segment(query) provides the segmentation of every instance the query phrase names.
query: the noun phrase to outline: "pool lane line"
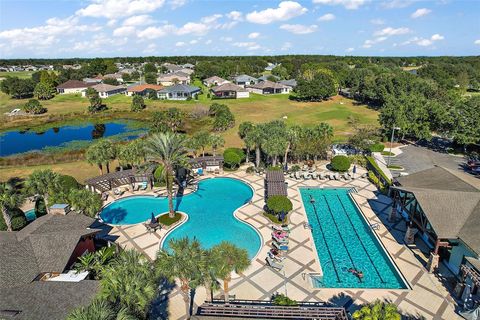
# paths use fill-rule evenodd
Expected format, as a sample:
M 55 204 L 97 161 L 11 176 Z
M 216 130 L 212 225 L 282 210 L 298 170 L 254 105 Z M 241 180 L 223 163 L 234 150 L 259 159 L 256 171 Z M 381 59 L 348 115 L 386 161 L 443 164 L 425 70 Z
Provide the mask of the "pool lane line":
M 339 228 L 337 224 L 330 206 L 325 195 L 322 195 L 326 204 L 328 208 L 328 210 L 332 218 L 332 220 L 336 228 L 342 242 L 349 258 L 351 262 L 354 269 L 357 270 L 358 270 L 345 242 Z M 364 282 L 358 277 L 357 277 L 360 283 Z
M 341 199 L 339 195 L 338 194 L 336 195 L 347 218 L 354 231 L 356 236 L 370 261 L 382 283 L 386 283 L 383 279 L 378 270 L 376 266 L 371 258 L 369 253 L 363 243 L 363 242 L 357 232 L 349 216 Z
M 338 271 L 332 255 L 328 245 L 328 242 L 326 241 L 322 226 L 321 227 L 320 219 L 319 219 L 315 205 L 314 206 L 315 201 L 311 195 L 310 196 L 310 202 L 314 210 L 315 215 L 318 223 L 319 225 L 323 240 L 325 244 L 332 264 L 337 278 L 337 282 L 341 283 L 342 282 L 340 279 Z M 313 231 L 311 230 L 313 239 Z

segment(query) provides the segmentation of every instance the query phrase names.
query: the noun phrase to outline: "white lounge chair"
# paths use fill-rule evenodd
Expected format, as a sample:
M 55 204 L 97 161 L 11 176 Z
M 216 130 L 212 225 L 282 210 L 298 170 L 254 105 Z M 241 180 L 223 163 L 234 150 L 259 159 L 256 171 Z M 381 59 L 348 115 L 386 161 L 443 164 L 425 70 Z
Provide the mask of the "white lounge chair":
M 310 173 L 306 172 L 303 173 L 303 177 L 306 181 L 307 180 L 310 178 Z
M 318 176 L 319 175 L 315 172 L 311 173 L 311 175 L 312 179 L 316 180 Z
M 336 172 L 333 176 L 335 180 L 340 180 L 340 177 L 338 172 Z
M 324 180 L 325 179 L 325 175 L 324 172 L 320 172 L 318 175 L 318 176 L 320 180 Z
M 283 269 L 283 265 L 275 261 L 271 258 L 267 256 L 266 259 L 267 265 L 276 270 L 281 271 Z

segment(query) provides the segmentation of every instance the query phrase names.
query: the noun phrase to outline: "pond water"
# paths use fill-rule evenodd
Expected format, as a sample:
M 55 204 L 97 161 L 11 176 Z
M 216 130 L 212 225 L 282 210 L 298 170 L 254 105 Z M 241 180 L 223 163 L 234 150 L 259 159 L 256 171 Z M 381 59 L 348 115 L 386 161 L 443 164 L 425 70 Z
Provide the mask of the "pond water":
M 129 122 L 110 122 L 103 124 L 94 124 L 70 125 L 54 128 L 47 129 L 42 132 L 36 132 L 31 130 L 21 131 L 11 131 L 0 133 L 0 156 L 8 156 L 26 152 L 43 151 L 53 147 L 86 147 L 90 141 L 104 137 L 109 137 L 122 140 L 127 140 L 134 139 L 146 131 L 143 129 L 133 128 Z

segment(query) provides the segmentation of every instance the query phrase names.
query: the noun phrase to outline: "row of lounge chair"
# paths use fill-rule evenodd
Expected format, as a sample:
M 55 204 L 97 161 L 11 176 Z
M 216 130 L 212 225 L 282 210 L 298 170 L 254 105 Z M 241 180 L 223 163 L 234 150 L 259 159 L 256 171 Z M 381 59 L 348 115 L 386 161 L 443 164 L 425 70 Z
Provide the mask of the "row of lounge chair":
M 288 226 L 286 225 L 281 226 L 281 227 L 273 225 L 272 228 L 272 249 L 267 253 L 266 262 L 268 266 L 276 270 L 281 271 L 283 268 L 283 262 L 285 258 L 285 255 L 288 251 L 289 236 L 290 230 Z
M 334 172 L 301 172 L 298 171 L 290 173 L 289 177 L 293 179 L 300 180 L 307 180 L 311 179 L 316 180 L 316 179 L 323 180 L 339 180 L 344 179 L 342 180 L 348 181 L 352 180 L 358 177 L 349 173 L 343 173 L 341 174 L 337 172 L 333 173 Z M 359 177 L 365 177 L 365 173 Z

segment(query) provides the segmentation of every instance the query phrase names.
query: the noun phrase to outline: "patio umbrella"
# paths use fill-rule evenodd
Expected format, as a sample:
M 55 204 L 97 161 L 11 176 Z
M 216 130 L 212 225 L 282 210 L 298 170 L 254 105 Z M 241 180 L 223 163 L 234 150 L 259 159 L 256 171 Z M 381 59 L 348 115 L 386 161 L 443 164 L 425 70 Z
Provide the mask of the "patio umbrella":
M 283 222 L 286 214 L 285 213 L 283 210 L 282 212 L 280 212 L 279 216 L 279 220 Z
M 353 176 L 354 178 L 357 171 L 357 168 L 355 164 L 353 167 L 352 173 L 353 171 Z
M 151 222 L 150 220 L 151 224 L 153 224 L 157 223 L 157 220 L 153 212 L 151 214 Z

